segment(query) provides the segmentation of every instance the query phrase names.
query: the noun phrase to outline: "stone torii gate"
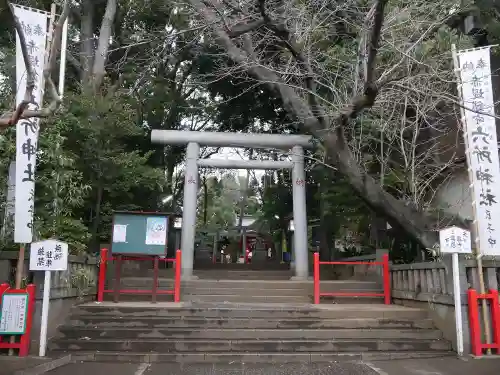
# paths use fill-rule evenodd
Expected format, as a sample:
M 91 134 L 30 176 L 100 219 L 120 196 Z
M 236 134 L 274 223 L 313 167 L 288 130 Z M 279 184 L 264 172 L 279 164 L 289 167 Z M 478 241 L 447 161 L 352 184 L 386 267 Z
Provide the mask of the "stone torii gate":
M 198 177 L 198 167 L 206 167 L 232 169 L 260 169 L 264 170 L 285 168 L 292 169 L 293 195 L 294 242 L 295 264 L 295 279 L 305 279 L 309 276 L 308 265 L 308 248 L 304 158 L 303 148 L 312 147 L 311 136 L 301 135 L 283 135 L 244 133 L 203 132 L 193 131 L 153 130 L 151 136 L 152 143 L 175 145 L 187 145 L 186 159 L 181 242 L 182 258 L 182 274 L 183 280 L 193 278 L 194 246 L 195 238 L 197 198 L 199 182 Z M 278 149 L 291 151 L 292 161 L 240 160 L 199 159 L 200 146 L 266 149 Z

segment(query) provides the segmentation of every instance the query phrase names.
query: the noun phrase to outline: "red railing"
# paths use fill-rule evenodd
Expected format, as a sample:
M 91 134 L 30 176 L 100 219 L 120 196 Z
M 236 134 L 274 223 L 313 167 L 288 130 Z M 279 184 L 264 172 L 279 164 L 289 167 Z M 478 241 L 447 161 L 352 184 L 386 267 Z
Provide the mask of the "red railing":
M 10 289 L 9 284 L 5 283 L 0 285 L 0 296 L 3 300 L 3 294 L 27 294 L 28 296 L 27 316 L 25 318 L 25 330 L 24 334 L 20 335 L 19 339 L 12 343 L 10 341 L 10 335 L 4 335 L 0 336 L 0 349 L 19 349 L 19 356 L 22 357 L 29 356 L 30 338 L 35 305 L 35 292 L 36 290 L 35 285 L 31 284 L 24 289 Z
M 180 302 L 181 263 L 181 250 L 176 250 L 176 258 L 161 258 L 157 256 L 152 257 L 144 256 L 129 256 L 117 254 L 109 256 L 108 249 L 101 249 L 98 283 L 97 301 L 102 302 L 106 293 L 112 293 L 114 296 L 114 301 L 117 302 L 120 294 L 151 294 L 153 303 L 156 302 L 157 295 L 174 295 L 174 302 Z M 152 289 L 148 290 L 140 289 L 120 289 L 121 267 L 123 260 L 146 261 L 153 261 L 153 278 Z M 174 263 L 175 270 L 174 285 L 173 289 L 158 289 L 159 283 L 159 261 L 170 263 Z M 114 285 L 114 289 L 105 289 L 107 266 L 110 260 L 115 262 L 116 267 Z
M 499 294 L 498 290 L 491 289 L 488 294 L 479 294 L 475 289 L 469 289 L 468 292 L 469 320 L 470 329 L 472 354 L 476 356 L 482 356 L 485 349 L 495 349 L 498 355 L 500 353 L 500 311 Z M 492 339 L 492 344 L 482 343 L 482 336 L 481 325 L 479 315 L 479 301 L 484 299 L 488 301 L 491 309 Z
M 335 261 L 331 262 L 327 261 L 320 261 L 318 251 L 314 255 L 314 304 L 319 304 L 321 296 L 330 297 L 384 297 L 384 304 L 391 304 L 390 277 L 389 262 L 389 258 L 388 254 L 384 254 L 382 260 L 377 262 L 365 261 Z M 357 292 L 342 292 L 322 293 L 320 290 L 320 265 L 373 265 L 382 266 L 383 270 L 383 293 Z

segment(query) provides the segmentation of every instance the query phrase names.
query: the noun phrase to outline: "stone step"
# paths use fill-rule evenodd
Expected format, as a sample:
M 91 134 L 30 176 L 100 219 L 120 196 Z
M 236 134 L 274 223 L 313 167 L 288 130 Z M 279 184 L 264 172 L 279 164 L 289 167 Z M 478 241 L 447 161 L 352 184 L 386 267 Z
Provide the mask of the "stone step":
M 96 327 L 104 329 L 118 327 L 138 327 L 151 329 L 180 328 L 203 329 L 215 328 L 222 329 L 232 329 L 244 327 L 250 329 L 362 329 L 393 328 L 408 329 L 412 328 L 425 329 L 433 329 L 434 325 L 431 319 L 401 320 L 395 319 L 358 319 L 354 318 L 330 319 L 310 319 L 306 318 L 284 319 L 252 318 L 253 319 L 203 318 L 161 317 L 128 317 L 114 316 L 84 315 L 79 317 L 74 316 L 68 321 L 67 325 L 77 328 L 83 327 L 85 328 Z
M 72 353 L 72 360 L 79 361 L 114 362 L 141 363 L 186 363 L 190 364 L 203 363 L 243 363 L 247 364 L 252 363 L 264 363 L 268 364 L 283 363 L 310 363 L 348 361 L 365 361 L 430 358 L 440 358 L 455 355 L 450 351 L 433 351 L 394 352 L 392 351 L 325 353 L 310 352 L 280 353 L 258 352 L 251 353 L 245 352 L 193 353 L 152 353 L 110 352 L 92 352 L 80 351 Z
M 214 328 L 208 329 L 164 328 L 156 328 L 152 329 L 142 328 L 81 327 L 67 326 L 59 327 L 63 337 L 67 339 L 109 339 L 113 340 L 166 339 L 236 340 L 316 340 L 362 339 L 377 339 L 382 340 L 391 339 L 436 340 L 442 338 L 442 334 L 439 330 L 425 329 L 306 329 L 249 329 L 245 328 L 227 329 Z
M 316 339 L 300 340 L 237 340 L 165 339 L 155 340 L 142 338 L 133 340 L 91 339 L 86 338 L 80 339 L 69 339 L 61 338 L 52 341 L 50 348 L 54 351 L 95 351 L 104 352 L 109 351 L 165 353 L 202 352 L 200 353 L 241 352 L 341 352 L 392 351 L 432 351 L 437 350 L 446 351 L 451 349 L 450 343 L 444 340 L 428 340 L 394 339 L 381 340 L 377 339 L 338 339 L 320 340 Z
M 260 290 L 275 289 L 301 289 L 313 291 L 313 281 L 279 280 L 232 280 L 226 279 L 214 280 L 204 279 L 202 280 L 183 280 L 181 283 L 181 290 L 193 288 L 234 289 Z M 348 291 L 362 291 L 366 292 L 377 291 L 383 291 L 379 283 L 371 281 L 363 281 L 350 280 L 346 281 L 327 281 L 321 282 L 321 292 Z M 147 277 L 126 277 L 120 279 L 120 284 L 124 287 L 151 288 L 154 279 Z M 169 289 L 173 288 L 174 280 L 167 278 L 158 278 L 158 284 L 159 288 Z M 112 288 L 114 284 L 114 279 L 108 282 L 108 287 Z
M 184 298 L 196 303 L 197 302 L 203 302 L 222 303 L 226 302 L 233 303 L 303 303 L 308 303 L 312 302 L 312 296 L 303 295 L 287 296 L 273 294 L 267 295 L 261 295 L 257 290 L 253 294 L 249 295 L 233 294 L 228 294 L 220 295 L 216 294 L 198 295 L 184 295 Z
M 102 303 L 90 303 L 79 305 L 73 309 L 73 317 L 93 315 L 94 316 L 120 316 L 124 319 L 129 319 L 149 317 L 194 317 L 223 319 L 224 318 L 233 318 L 252 319 L 256 318 L 277 320 L 278 319 L 302 318 L 311 319 L 342 319 L 347 317 L 352 318 L 365 319 L 369 318 L 376 319 L 415 320 L 429 318 L 425 310 L 394 305 L 322 305 L 298 304 L 294 305 L 284 304 L 191 304 L 159 303 L 155 304 L 147 303 L 125 303 L 116 304 L 109 302 Z
M 247 287 L 245 288 L 236 287 L 232 288 L 212 288 L 201 286 L 191 286 L 182 288 L 182 295 L 238 295 L 242 296 L 253 295 L 270 296 L 277 295 L 285 297 L 288 296 L 309 296 L 309 291 L 304 288 L 281 288 L 277 289 L 273 288 L 255 289 Z

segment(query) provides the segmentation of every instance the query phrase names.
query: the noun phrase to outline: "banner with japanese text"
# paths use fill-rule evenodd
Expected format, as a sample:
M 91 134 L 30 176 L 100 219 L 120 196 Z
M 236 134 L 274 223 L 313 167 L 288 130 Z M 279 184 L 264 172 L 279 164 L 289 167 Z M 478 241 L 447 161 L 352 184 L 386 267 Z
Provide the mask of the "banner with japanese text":
M 490 47 L 458 51 L 459 66 L 462 88 L 462 96 L 464 111 L 464 129 L 466 137 L 466 149 L 468 153 L 471 173 L 474 206 L 477 224 L 477 234 L 479 241 L 479 251 L 484 255 L 500 255 L 500 166 L 498 150 L 490 62 Z
M 17 123 L 16 132 L 15 212 L 14 242 L 19 243 L 28 243 L 32 241 L 36 157 L 39 128 L 39 119 L 35 118 L 22 119 Z M 35 87 L 33 91 L 33 101 L 28 108 L 37 109 L 42 105 L 43 91 L 43 74 L 48 22 L 49 18 L 46 12 L 14 5 L 15 14 L 21 24 L 25 37 L 29 56 L 35 75 Z M 22 53 L 19 35 L 16 34 L 16 104 L 19 105 L 24 99 L 27 78 L 26 67 Z

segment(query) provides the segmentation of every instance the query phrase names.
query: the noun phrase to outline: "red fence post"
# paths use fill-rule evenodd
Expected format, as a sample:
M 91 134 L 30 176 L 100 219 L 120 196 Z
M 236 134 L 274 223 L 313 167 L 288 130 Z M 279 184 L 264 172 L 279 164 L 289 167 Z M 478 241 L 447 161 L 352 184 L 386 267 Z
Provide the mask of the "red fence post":
M 102 303 L 104 294 L 106 277 L 107 260 L 107 256 L 108 250 L 109 249 L 103 248 L 100 253 L 100 262 L 99 269 L 98 284 L 98 288 L 97 301 Z
M 471 344 L 472 354 L 476 356 L 482 356 L 481 341 L 481 332 L 479 319 L 478 296 L 477 291 L 473 289 L 469 289 L 468 292 L 469 317 L 469 321 L 471 338 Z
M 389 254 L 383 254 L 382 258 L 383 266 L 383 277 L 384 299 L 384 303 L 387 305 L 391 304 L 391 286 L 390 277 L 389 258 Z
M 492 326 L 493 336 L 493 341 L 496 345 L 497 354 L 500 354 L 500 309 L 499 294 L 498 290 L 491 289 L 490 294 L 492 298 L 491 305 Z
M 26 320 L 26 326 L 25 333 L 21 336 L 20 341 L 19 356 L 24 357 L 29 355 L 29 350 L 30 346 L 31 336 L 32 323 L 34 318 L 35 304 L 35 296 L 36 288 L 34 284 L 30 284 L 26 287 L 26 291 L 28 295 L 28 306 Z
M 315 252 L 314 255 L 314 267 L 313 271 L 314 285 L 314 304 L 319 304 L 320 302 L 320 269 L 319 252 Z
M 174 302 L 180 302 L 180 293 L 181 273 L 181 250 L 179 249 L 177 250 L 176 251 L 175 270 L 174 291 Z

